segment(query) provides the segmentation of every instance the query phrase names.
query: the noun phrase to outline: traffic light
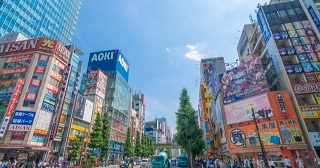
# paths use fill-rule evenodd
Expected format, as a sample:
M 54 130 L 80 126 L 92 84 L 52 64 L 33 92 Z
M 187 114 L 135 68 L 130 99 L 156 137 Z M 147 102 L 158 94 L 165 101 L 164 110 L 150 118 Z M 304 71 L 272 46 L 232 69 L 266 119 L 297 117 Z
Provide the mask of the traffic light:
M 247 147 L 245 139 L 243 142 L 242 140 L 242 145 L 245 149 Z

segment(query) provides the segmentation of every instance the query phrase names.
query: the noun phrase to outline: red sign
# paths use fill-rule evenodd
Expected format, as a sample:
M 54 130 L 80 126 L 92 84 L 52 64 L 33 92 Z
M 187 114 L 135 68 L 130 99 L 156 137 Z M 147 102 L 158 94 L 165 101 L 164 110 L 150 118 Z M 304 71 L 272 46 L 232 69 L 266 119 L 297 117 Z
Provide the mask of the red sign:
M 59 81 L 60 83 L 62 79 L 62 77 L 63 76 L 58 73 L 52 70 L 50 74 L 50 76 Z
M 21 73 L 27 72 L 28 68 L 28 66 L 20 66 L 22 67 L 12 68 L 2 69 L 0 73 L 0 75 L 12 74 Z
M 18 56 L 8 57 L 5 62 L 7 63 L 12 62 L 18 62 L 27 60 L 31 60 L 33 56 L 32 54 L 25 54 L 27 55 L 22 55 Z
M 62 64 L 59 60 L 55 59 L 54 64 L 59 68 L 62 70 L 64 70 L 66 66 Z
M 57 41 L 46 38 L 35 38 L 37 39 L 32 39 L 21 41 L 6 43 L 0 44 L 0 56 L 6 56 L 10 53 L 11 54 L 17 54 L 26 52 L 39 51 L 57 55 L 63 62 L 67 64 L 69 60 L 70 54 L 71 52 L 60 43 Z
M 59 92 L 59 87 L 55 85 L 54 85 L 49 82 L 47 86 L 48 90 L 49 90 L 56 94 Z
M 25 132 L 13 132 L 11 138 L 11 140 L 24 140 L 25 136 Z
M 316 76 L 318 81 L 320 81 L 320 72 L 315 72 L 315 76 Z
M 16 89 L 13 94 L 12 98 L 8 106 L 7 113 L 6 111 L 6 116 L 9 117 L 12 115 L 14 108 L 15 105 L 18 100 L 18 96 L 20 95 L 21 88 L 22 89 L 24 79 L 23 81 L 23 79 L 19 79 L 18 83 L 17 84 Z
M 35 73 L 40 73 L 44 74 L 46 70 L 46 68 L 41 66 L 36 66 L 34 70 Z
M 301 84 L 292 84 L 292 87 L 295 94 L 304 93 L 309 93 L 320 92 L 320 83 L 305 83 Z
M 305 73 L 306 77 L 308 81 L 309 82 L 314 83 L 318 82 L 318 81 L 315 74 L 313 73 Z
M 49 56 L 45 55 L 39 55 L 38 61 L 39 60 L 48 62 L 49 60 Z
M 31 92 L 27 92 L 25 98 L 25 100 L 30 100 L 35 101 L 37 98 L 38 94 L 36 93 Z
M 30 84 L 30 86 L 35 86 L 40 87 L 42 82 L 42 80 L 36 79 L 31 79 Z
M 5 85 L 15 85 L 17 82 L 17 80 L 3 80 L 1 81 L 0 82 L 0 86 Z

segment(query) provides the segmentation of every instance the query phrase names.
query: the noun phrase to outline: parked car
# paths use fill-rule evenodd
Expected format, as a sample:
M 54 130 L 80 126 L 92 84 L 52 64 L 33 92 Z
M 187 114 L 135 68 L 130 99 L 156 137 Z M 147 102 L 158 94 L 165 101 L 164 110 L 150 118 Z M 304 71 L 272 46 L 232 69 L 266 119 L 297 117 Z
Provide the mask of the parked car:
M 151 166 L 150 160 L 148 159 L 142 159 L 140 165 L 141 168 L 150 168 Z
M 170 164 L 170 166 L 177 166 L 177 160 L 175 159 L 171 159 Z
M 133 168 L 134 164 L 133 159 L 132 159 L 127 158 L 123 160 L 120 164 L 120 168 Z

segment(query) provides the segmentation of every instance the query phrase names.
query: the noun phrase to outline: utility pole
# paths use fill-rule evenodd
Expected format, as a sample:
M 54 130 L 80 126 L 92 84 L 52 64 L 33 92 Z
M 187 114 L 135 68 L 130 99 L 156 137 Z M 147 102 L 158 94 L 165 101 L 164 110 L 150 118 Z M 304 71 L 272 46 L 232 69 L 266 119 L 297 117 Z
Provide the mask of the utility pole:
M 259 140 L 260 145 L 262 154 L 262 158 L 264 162 L 266 168 L 270 168 L 269 167 L 265 154 L 265 150 L 264 148 L 263 141 L 261 139 L 259 130 L 256 117 L 255 118 L 254 110 L 255 109 L 251 108 L 252 112 L 252 116 L 254 121 L 255 126 L 257 135 Z M 267 113 L 266 115 L 268 115 Z

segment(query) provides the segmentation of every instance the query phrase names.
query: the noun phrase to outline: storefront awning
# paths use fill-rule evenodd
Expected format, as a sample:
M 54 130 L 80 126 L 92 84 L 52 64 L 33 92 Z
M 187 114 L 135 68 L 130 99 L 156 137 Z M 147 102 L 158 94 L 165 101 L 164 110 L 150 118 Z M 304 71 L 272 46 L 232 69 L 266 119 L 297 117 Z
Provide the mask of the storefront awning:
M 42 151 L 50 151 L 54 148 L 41 146 L 31 145 L 22 145 L 6 144 L 0 144 L 0 149 L 28 149 Z

